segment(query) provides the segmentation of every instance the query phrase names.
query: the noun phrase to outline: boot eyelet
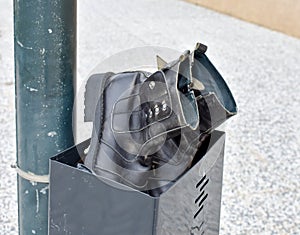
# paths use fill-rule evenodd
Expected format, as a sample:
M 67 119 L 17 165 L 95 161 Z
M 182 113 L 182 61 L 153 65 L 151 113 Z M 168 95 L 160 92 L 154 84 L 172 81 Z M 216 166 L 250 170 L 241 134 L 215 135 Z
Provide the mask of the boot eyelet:
M 157 104 L 154 106 L 155 117 L 156 116 L 159 114 L 160 110 Z
M 165 101 L 162 101 L 162 111 L 164 111 L 164 113 L 167 109 L 167 105 Z
M 152 81 L 149 83 L 149 87 L 152 91 L 154 89 L 155 85 L 156 85 L 154 81 Z
M 151 118 L 153 117 L 153 113 L 151 109 L 150 109 L 148 113 L 148 117 Z

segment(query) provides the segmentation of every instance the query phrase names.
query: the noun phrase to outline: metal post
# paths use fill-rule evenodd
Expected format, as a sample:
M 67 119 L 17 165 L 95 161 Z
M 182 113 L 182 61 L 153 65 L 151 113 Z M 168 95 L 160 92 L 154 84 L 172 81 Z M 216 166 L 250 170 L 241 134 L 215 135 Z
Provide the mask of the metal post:
M 14 30 L 16 97 L 17 157 L 17 165 L 19 173 L 18 180 L 19 215 L 19 234 L 47 234 L 48 228 L 48 183 L 41 183 L 43 178 L 39 175 L 48 175 L 48 161 L 51 156 L 73 145 L 74 143 L 72 129 L 72 111 L 74 100 L 76 68 L 76 0 L 39 1 L 35 0 L 14 0 Z M 31 181 L 25 178 L 32 178 Z

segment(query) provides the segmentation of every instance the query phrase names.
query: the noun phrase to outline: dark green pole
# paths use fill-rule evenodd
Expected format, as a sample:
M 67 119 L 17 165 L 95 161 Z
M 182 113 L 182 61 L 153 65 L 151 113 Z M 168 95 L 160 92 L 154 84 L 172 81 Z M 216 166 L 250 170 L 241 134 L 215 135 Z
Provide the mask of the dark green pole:
M 43 183 L 48 174 L 48 161 L 51 156 L 69 147 L 74 144 L 72 128 L 72 111 L 74 100 L 76 68 L 76 0 L 14 0 L 14 37 L 15 59 L 16 103 L 17 153 L 18 185 L 19 213 L 19 234 L 37 234 L 46 235 L 48 230 L 48 183 Z

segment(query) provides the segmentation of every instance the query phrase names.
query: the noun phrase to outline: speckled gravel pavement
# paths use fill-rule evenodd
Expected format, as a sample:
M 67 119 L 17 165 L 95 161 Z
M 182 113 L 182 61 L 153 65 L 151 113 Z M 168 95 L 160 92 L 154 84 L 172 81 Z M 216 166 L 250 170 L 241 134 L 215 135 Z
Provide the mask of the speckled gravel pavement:
M 227 81 L 237 101 L 239 108 L 239 115 L 231 119 L 226 125 L 227 135 L 221 220 L 221 234 L 300 234 L 300 90 L 300 40 L 193 5 L 181 1 L 163 0 L 132 0 L 128 1 L 106 0 L 79 0 L 78 5 L 78 79 L 86 78 L 90 72 L 102 59 L 125 49 L 148 45 L 169 47 L 181 51 L 193 47 L 198 40 L 209 46 L 208 55 Z M 0 152 L 0 235 L 17 234 L 16 173 L 9 167 L 15 160 L 14 92 L 12 17 L 12 1 L 0 0 Z

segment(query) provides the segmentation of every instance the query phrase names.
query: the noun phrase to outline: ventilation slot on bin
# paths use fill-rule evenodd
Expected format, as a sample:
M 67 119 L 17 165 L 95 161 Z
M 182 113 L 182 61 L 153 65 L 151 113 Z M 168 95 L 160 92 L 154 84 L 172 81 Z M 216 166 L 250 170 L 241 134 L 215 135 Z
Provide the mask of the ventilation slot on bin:
M 194 203 L 196 204 L 199 209 L 198 210 L 194 215 L 194 219 L 198 218 L 197 217 L 203 209 L 205 200 L 207 199 L 208 195 L 208 193 L 205 193 L 205 188 L 209 181 L 208 177 L 207 179 L 206 176 L 205 174 L 201 179 L 196 185 L 197 190 L 199 188 L 200 193 L 198 197 L 196 198 Z

